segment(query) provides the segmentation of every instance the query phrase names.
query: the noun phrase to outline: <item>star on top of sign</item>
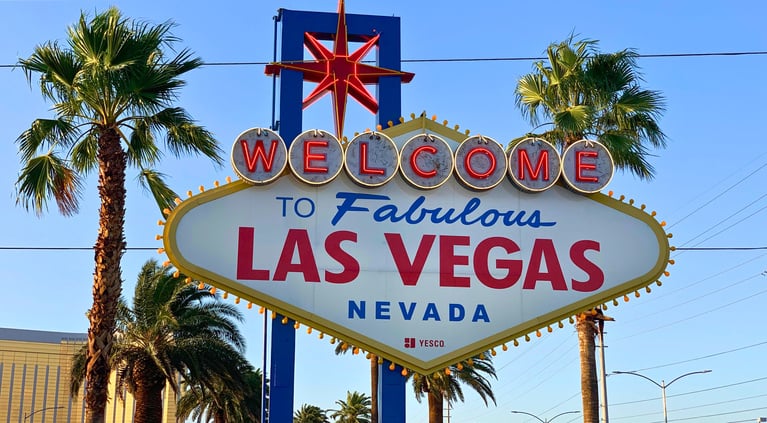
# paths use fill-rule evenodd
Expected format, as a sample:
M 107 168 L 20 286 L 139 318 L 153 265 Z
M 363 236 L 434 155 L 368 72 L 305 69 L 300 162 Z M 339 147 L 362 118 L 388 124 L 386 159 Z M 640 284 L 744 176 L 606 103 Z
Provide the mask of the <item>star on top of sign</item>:
M 366 64 L 361 61 L 378 42 L 380 33 L 371 37 L 353 53 L 349 53 L 346 19 L 343 0 L 339 0 L 338 9 L 338 23 L 332 51 L 327 48 L 310 32 L 305 33 L 304 45 L 314 58 L 315 62 L 301 62 L 275 63 L 267 65 L 265 71 L 267 75 L 279 75 L 281 69 L 292 70 L 302 72 L 304 80 L 318 84 L 314 89 L 302 102 L 305 109 L 329 92 L 332 96 L 335 128 L 338 138 L 342 139 L 347 97 L 351 96 L 372 113 L 378 112 L 378 102 L 365 86 L 367 84 L 376 84 L 381 76 L 399 76 L 403 83 L 410 82 L 415 74 L 399 71 Z

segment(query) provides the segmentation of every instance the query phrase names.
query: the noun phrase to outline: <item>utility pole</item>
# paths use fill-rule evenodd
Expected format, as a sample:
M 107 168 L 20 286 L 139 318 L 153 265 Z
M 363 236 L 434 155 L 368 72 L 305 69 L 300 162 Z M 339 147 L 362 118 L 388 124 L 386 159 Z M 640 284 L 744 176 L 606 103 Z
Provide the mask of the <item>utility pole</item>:
M 614 321 L 615 319 L 602 314 L 595 317 L 597 324 L 598 335 L 599 337 L 601 382 L 600 399 L 602 411 L 601 414 L 603 423 L 609 423 L 608 411 L 607 394 L 606 365 L 605 365 L 604 324 L 605 321 Z
M 668 423 L 667 407 L 666 396 L 666 388 L 672 384 L 676 381 L 690 375 L 698 374 L 702 374 L 711 372 L 711 370 L 703 370 L 701 371 L 697 371 L 686 373 L 677 377 L 672 380 L 667 385 L 664 380 L 659 383 L 652 379 L 648 377 L 637 372 L 629 371 L 613 371 L 612 374 L 628 374 L 640 377 L 645 379 L 651 382 L 662 389 L 662 398 L 664 421 L 666 423 Z

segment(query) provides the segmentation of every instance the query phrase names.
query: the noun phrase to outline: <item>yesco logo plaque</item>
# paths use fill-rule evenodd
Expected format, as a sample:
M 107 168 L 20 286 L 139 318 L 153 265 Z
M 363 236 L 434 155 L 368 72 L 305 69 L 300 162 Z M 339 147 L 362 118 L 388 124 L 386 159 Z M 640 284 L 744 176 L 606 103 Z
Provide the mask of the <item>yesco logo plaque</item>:
M 597 142 L 580 141 L 561 154 L 544 140 L 528 139 L 506 149 L 489 137 L 474 136 L 457 143 L 421 129 L 391 138 L 385 132 L 364 132 L 344 145 L 327 131 L 311 130 L 301 134 L 288 145 L 275 133 L 265 129 L 250 129 L 239 136 L 232 146 L 232 164 L 241 180 L 207 191 L 181 203 L 167 219 L 164 242 L 172 263 L 187 273 L 417 371 L 430 372 L 644 286 L 661 276 L 668 259 L 668 239 L 659 224 L 643 211 L 598 193 L 611 179 L 614 165 L 606 149 Z

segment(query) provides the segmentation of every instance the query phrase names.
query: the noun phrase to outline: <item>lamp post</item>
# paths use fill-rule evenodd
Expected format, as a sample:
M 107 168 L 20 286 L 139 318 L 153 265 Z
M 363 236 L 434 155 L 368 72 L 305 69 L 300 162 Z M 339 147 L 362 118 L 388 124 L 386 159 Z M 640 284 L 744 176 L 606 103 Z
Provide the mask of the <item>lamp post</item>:
M 518 414 L 524 414 L 533 417 L 542 423 L 548 423 L 552 421 L 558 417 L 566 414 L 577 413 L 579 413 L 579 411 L 569 411 L 561 413 L 555 416 L 548 420 L 542 419 L 539 417 L 533 414 L 523 411 L 512 410 L 511 413 Z
M 666 388 L 672 384 L 676 381 L 690 375 L 708 373 L 712 370 L 702 370 L 700 371 L 696 371 L 683 374 L 675 378 L 666 384 L 664 380 L 659 383 L 652 379 L 646 376 L 636 372 L 630 371 L 613 371 L 612 374 L 628 374 L 640 377 L 645 379 L 651 382 L 657 386 L 661 388 L 662 393 L 662 397 L 664 420 L 665 423 L 668 423 L 667 409 L 666 392 Z
M 37 413 L 48 410 L 55 409 L 61 409 L 65 407 L 63 406 L 58 406 L 54 407 L 46 407 L 41 409 L 35 410 L 29 413 L 25 413 L 24 417 L 24 421 L 25 423 L 28 419 L 28 418 Z

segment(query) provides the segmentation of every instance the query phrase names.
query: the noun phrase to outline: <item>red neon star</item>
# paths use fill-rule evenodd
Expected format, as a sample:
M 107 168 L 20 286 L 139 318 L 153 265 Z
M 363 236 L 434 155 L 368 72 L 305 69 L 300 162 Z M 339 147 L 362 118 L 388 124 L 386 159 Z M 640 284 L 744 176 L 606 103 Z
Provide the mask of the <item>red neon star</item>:
M 305 33 L 304 45 L 316 61 L 297 63 L 274 63 L 266 66 L 266 75 L 279 75 L 281 69 L 293 70 L 302 72 L 304 81 L 319 83 L 316 87 L 303 101 L 303 108 L 306 108 L 318 100 L 328 92 L 332 93 L 335 127 L 338 138 L 342 139 L 347 96 L 349 95 L 372 113 L 378 112 L 378 102 L 365 86 L 367 84 L 376 84 L 381 76 L 399 76 L 403 83 L 410 82 L 415 74 L 359 63 L 378 42 L 380 34 L 372 37 L 353 53 L 349 55 L 347 27 L 343 0 L 339 0 L 338 13 L 338 23 L 332 51 L 328 50 L 313 34 Z

